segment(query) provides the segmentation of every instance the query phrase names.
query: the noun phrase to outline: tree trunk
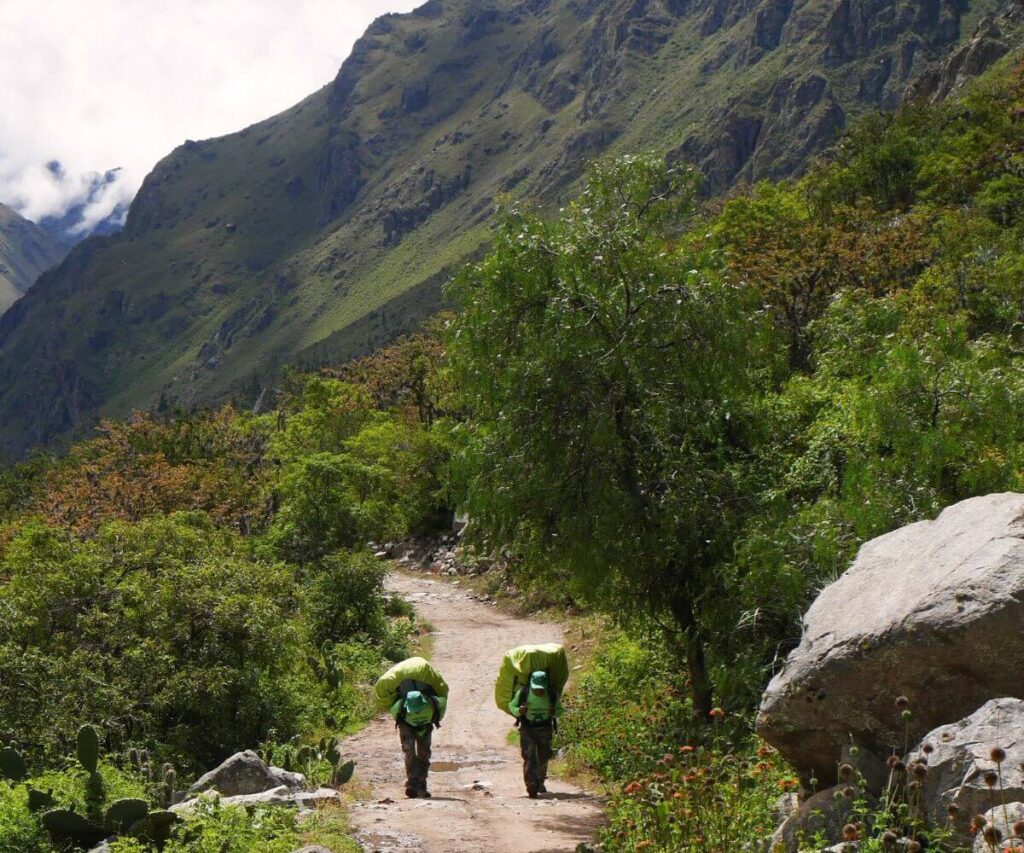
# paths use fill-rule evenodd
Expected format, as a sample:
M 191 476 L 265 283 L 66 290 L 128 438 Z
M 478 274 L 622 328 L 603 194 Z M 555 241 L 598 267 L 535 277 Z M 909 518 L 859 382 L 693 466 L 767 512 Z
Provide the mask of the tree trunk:
M 713 690 L 707 667 L 704 641 L 700 627 L 697 622 L 690 597 L 683 591 L 672 598 L 670 606 L 674 618 L 683 635 L 682 644 L 691 682 L 691 696 L 696 717 L 706 723 L 710 721 L 710 713 L 714 706 Z

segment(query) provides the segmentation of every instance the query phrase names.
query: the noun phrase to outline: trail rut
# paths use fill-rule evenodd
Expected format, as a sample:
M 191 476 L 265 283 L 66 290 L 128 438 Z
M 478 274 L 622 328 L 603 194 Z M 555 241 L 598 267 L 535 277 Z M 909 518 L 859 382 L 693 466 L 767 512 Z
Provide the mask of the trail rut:
M 590 839 L 603 818 L 599 799 L 576 787 L 550 779 L 547 785 L 550 793 L 532 801 L 526 797 L 518 748 L 506 742 L 512 719 L 494 707 L 492 687 L 503 652 L 526 642 L 560 642 L 563 634 L 557 625 L 514 618 L 476 601 L 457 586 L 430 577 L 393 574 L 387 586 L 407 599 L 436 628 L 432 660 L 451 686 L 449 710 L 442 728 L 434 733 L 430 788 L 433 800 L 404 798 L 404 768 L 398 736 L 390 717 L 383 716 L 346 742 L 346 752 L 358 762 L 358 778 L 373 784 L 373 799 L 354 805 L 351 817 L 363 849 L 377 853 L 558 853 L 575 850 L 579 843 Z

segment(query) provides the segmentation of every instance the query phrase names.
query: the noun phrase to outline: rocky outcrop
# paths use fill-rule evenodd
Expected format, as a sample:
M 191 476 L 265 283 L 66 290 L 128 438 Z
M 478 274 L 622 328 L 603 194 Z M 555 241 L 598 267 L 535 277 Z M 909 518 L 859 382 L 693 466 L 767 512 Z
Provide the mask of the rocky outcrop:
M 944 100 L 954 94 L 969 80 L 981 74 L 1009 52 L 1011 44 L 1015 41 L 1024 25 L 1024 2 L 1015 0 L 999 18 L 988 17 L 981 21 L 971 39 L 957 49 L 944 61 L 913 80 L 907 88 L 906 96 L 907 100 L 927 100 L 933 102 Z
M 1012 698 L 1002 698 L 989 701 L 968 717 L 930 732 L 910 755 L 908 764 L 924 758 L 928 769 L 923 788 L 925 808 L 935 825 L 946 825 L 949 806 L 956 806 L 957 819 L 955 825 L 961 842 L 968 843 L 970 838 L 969 826 L 972 818 L 1003 802 L 1024 800 L 1024 700 Z M 986 775 L 995 771 L 1000 778 L 994 786 Z M 993 749 L 1003 750 L 1003 756 L 998 763 L 993 757 Z
M 815 774 L 824 785 L 834 781 L 843 746 L 852 741 L 878 756 L 918 740 L 931 730 L 969 715 L 993 697 L 1024 697 L 1024 536 L 1024 495 L 1008 493 L 970 499 L 945 509 L 937 519 L 910 525 L 864 544 L 850 569 L 820 594 L 805 616 L 802 640 L 764 693 L 757 724 L 758 732 L 807 778 Z M 903 719 L 893 701 L 903 695 L 909 702 L 909 719 Z
M 270 793 L 282 788 L 289 792 L 300 791 L 305 788 L 305 779 L 303 775 L 268 766 L 254 751 L 248 750 L 236 754 L 227 759 L 219 766 L 200 777 L 187 791 L 190 798 L 210 790 L 216 791 L 224 798 Z

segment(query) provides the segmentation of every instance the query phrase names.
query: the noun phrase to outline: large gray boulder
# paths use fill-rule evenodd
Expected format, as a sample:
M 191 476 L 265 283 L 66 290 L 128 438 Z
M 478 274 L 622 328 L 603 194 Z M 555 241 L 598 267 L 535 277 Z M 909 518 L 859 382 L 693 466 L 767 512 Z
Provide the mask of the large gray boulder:
M 940 727 L 929 733 L 912 755 L 911 761 L 923 756 L 927 761 L 928 770 L 924 785 L 924 803 L 926 809 L 935 825 L 945 825 L 949 806 L 956 805 L 958 818 L 956 826 L 960 841 L 967 843 L 971 818 L 1005 802 L 1024 801 L 1024 701 L 1013 698 L 991 700 L 968 717 L 955 723 Z M 985 781 L 985 773 L 1000 770 L 1001 784 L 991 788 Z M 1006 754 L 999 767 L 991 756 L 993 748 L 1000 748 Z
M 268 766 L 254 751 L 246 750 L 230 757 L 217 767 L 201 777 L 189 788 L 188 798 L 192 798 L 205 791 L 214 790 L 224 797 L 231 797 L 257 794 L 282 787 L 294 791 L 305 789 L 305 779 L 303 775 Z
M 904 749 L 938 726 L 966 717 L 993 697 L 1024 697 L 1024 494 L 995 494 L 964 501 L 945 510 L 936 520 L 915 523 L 864 544 L 850 569 L 820 594 L 805 616 L 802 640 L 764 694 L 757 724 L 758 732 L 798 769 L 805 780 L 815 774 L 821 786 L 834 782 L 843 744 L 853 742 L 879 756 Z M 900 695 L 910 699 L 910 719 L 904 721 L 894 703 Z

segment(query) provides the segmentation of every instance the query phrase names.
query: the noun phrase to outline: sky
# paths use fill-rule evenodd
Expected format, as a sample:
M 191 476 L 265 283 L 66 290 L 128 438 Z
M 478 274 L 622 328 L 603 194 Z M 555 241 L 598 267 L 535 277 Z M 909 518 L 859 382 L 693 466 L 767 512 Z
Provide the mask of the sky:
M 389 11 L 406 12 L 424 0 L 0 0 L 0 200 L 33 220 L 65 214 L 98 173 L 121 169 L 88 206 L 79 228 L 85 231 L 132 198 L 153 164 L 187 139 L 203 139 L 232 132 L 288 108 L 332 80 L 353 44 L 375 17 Z

